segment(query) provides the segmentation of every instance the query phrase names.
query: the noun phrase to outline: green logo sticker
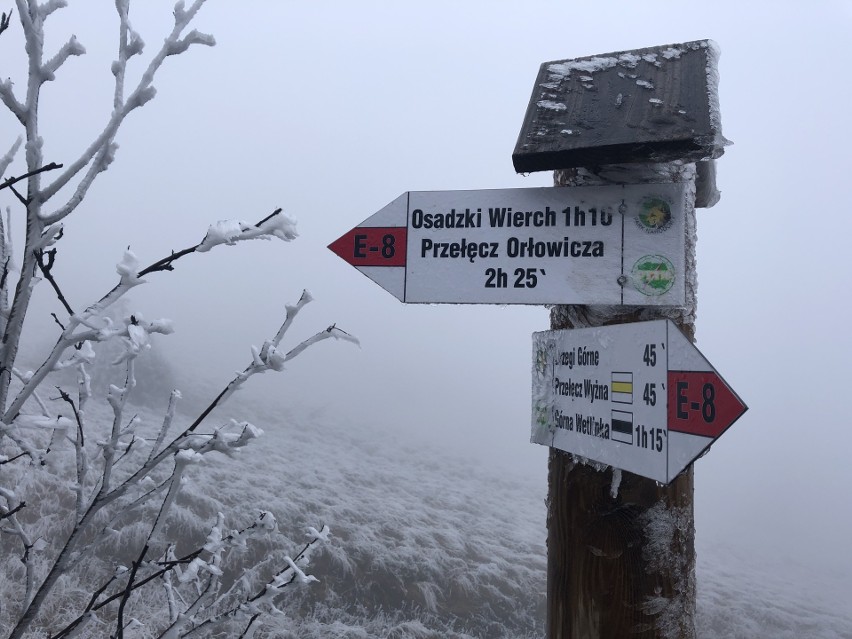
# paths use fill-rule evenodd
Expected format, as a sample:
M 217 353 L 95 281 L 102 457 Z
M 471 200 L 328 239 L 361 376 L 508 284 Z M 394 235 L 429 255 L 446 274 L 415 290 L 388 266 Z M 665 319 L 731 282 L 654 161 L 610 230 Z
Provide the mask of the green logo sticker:
M 657 296 L 662 295 L 671 289 L 675 280 L 675 269 L 671 261 L 660 255 L 647 255 L 636 261 L 631 270 L 632 280 L 636 290 L 647 296 Z
M 643 200 L 638 215 L 635 217 L 637 226 L 650 233 L 659 233 L 664 231 L 672 225 L 672 217 L 671 208 L 668 202 L 661 198 L 657 197 L 648 197 Z

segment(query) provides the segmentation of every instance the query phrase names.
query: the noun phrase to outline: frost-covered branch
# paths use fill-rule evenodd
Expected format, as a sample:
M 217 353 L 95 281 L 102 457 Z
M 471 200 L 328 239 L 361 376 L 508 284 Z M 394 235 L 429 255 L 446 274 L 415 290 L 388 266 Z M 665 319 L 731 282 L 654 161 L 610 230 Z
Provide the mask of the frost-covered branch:
M 150 463 L 158 452 L 170 428 L 174 418 L 177 402 L 182 397 L 180 391 L 174 389 L 170 395 L 168 406 L 160 429 L 156 439 L 152 447 L 146 463 Z
M 32 396 L 38 405 L 41 411 L 41 414 L 46 417 L 51 417 L 51 413 L 44 401 L 40 396 L 38 392 L 34 392 Z M 31 373 L 23 373 L 16 368 L 13 369 L 13 374 L 17 379 L 23 383 L 26 383 L 29 379 Z
M 93 156 L 90 160 L 90 168 L 78 184 L 76 189 L 65 205 L 52 214 L 41 216 L 45 224 L 52 224 L 61 220 L 71 213 L 81 203 L 98 174 L 106 170 L 113 161 L 118 147 L 113 141 L 109 138 L 96 148 Z M 112 133 L 114 137 L 118 129 L 117 125 Z
M 125 339 L 128 357 L 134 356 L 147 346 L 147 334 L 152 333 L 168 334 L 172 332 L 171 322 L 164 320 L 146 322 L 138 318 L 129 320 L 125 326 L 114 327 L 112 322 L 102 317 L 86 314 L 74 315 L 46 359 L 33 374 L 29 376 L 4 417 L 3 421 L 9 423 L 14 420 L 25 402 L 51 371 L 76 365 L 82 362 L 91 362 L 95 355 L 89 342 L 102 342 L 116 337 Z M 69 347 L 83 344 L 68 360 L 60 361 L 61 357 Z M 74 331 L 82 325 L 88 329 L 81 332 Z M 100 327 L 93 322 L 97 317 Z
M 182 465 L 213 451 L 229 454 L 246 445 L 263 432 L 248 423 L 233 423 L 241 429 L 239 433 L 230 433 L 218 428 L 210 435 L 197 433 L 196 429 L 214 409 L 253 374 L 271 369 L 280 371 L 285 363 L 319 341 L 332 337 L 358 342 L 353 337 L 333 326 L 305 341 L 283 355 L 277 349 L 296 313 L 312 299 L 306 291 L 297 305 L 287 308 L 287 317 L 273 340 L 266 342 L 263 349 L 253 349 L 253 361 L 246 370 L 239 374 L 195 421 L 121 483 L 112 488 L 111 477 L 117 454 L 122 448 L 122 438 L 133 434 L 134 420 L 125 428 L 121 428 L 121 417 L 128 393 L 135 383 L 133 371 L 134 358 L 147 344 L 147 336 L 153 326 L 131 317 L 124 329 L 113 329 L 109 323 L 103 329 L 95 325 L 93 316 L 74 316 L 75 326 L 82 325 L 89 329 L 83 333 L 86 342 L 102 340 L 106 336 L 122 335 L 127 347 L 128 371 L 123 389 L 112 385 L 107 399 L 113 408 L 114 416 L 111 437 L 100 444 L 103 451 L 103 472 L 94 496 L 78 519 L 75 528 L 10 638 L 21 637 L 41 603 L 70 562 L 78 560 L 83 531 L 88 529 L 98 512 L 117 500 L 124 498 L 130 490 L 151 474 L 167 458 L 174 456 L 177 472 Z M 54 421 L 22 414 L 15 419 L 14 424 L 67 429 L 75 424 L 70 420 L 59 418 Z M 174 478 L 161 509 L 162 518 L 158 517 L 151 531 L 152 536 L 161 524 L 179 484 Z M 280 573 L 268 589 L 278 590 L 284 586 L 284 574 L 301 579 L 302 575 L 291 566 Z M 64 336 L 65 344 L 59 344 L 53 351 L 61 351 L 82 334 L 77 333 Z M 136 278 L 135 268 L 126 268 L 121 278 Z M 260 603 L 272 601 L 259 595 Z M 29 383 L 37 376 L 31 375 Z
M 277 530 L 277 523 L 272 514 L 262 510 L 251 525 L 224 534 L 224 516 L 220 513 L 217 517 L 217 522 L 211 529 L 203 545 L 180 558 L 174 558 L 173 547 L 168 548 L 162 560 L 149 563 L 137 558 L 136 565 L 154 568 L 150 573 L 136 579 L 133 574 L 127 584 L 112 594 L 100 599 L 117 580 L 127 574 L 126 569 L 114 575 L 94 593 L 84 613 L 51 638 L 58 639 L 67 638 L 86 618 L 155 580 L 176 575 L 179 584 L 191 584 L 205 574 L 218 578 L 221 574 L 222 556 L 225 551 L 244 547 L 248 539 L 261 535 L 267 535 Z M 183 628 L 192 621 L 191 609 L 170 618 L 173 624 L 172 631 Z M 304 550 L 294 560 L 303 566 L 307 558 Z M 194 603 L 197 607 L 209 587 L 202 588 Z M 327 540 L 328 527 L 323 527 L 322 540 Z M 143 558 L 147 553 L 147 543 L 139 557 Z M 171 636 L 168 629 L 161 637 Z M 318 534 L 312 527 L 309 531 Z M 172 605 L 176 606 L 176 602 L 172 599 Z M 316 542 L 310 542 L 309 547 Z
M 26 116 L 26 107 L 15 96 L 13 90 L 13 84 L 10 78 L 4 80 L 0 80 L 0 100 L 10 111 L 21 124 L 25 124 Z
M 107 400 L 113 410 L 114 414 L 110 440 L 105 442 L 98 442 L 103 450 L 103 469 L 101 483 L 98 498 L 102 497 L 109 492 L 111 476 L 114 467 L 115 457 L 119 449 L 120 439 L 124 433 L 121 428 L 123 411 L 130 393 L 135 386 L 134 366 L 135 362 L 132 358 L 127 361 L 127 371 L 125 384 L 122 388 L 111 385 L 108 392 Z
M 14 0 L 26 45 L 28 72 L 25 88 L 13 88 L 11 80 L 0 80 L 0 100 L 23 127 L 23 133 L 0 159 L 0 191 L 7 188 L 25 208 L 24 238 L 18 261 L 13 258 L 9 207 L 0 223 L 0 467 L 0 534 L 17 538 L 23 546 L 23 573 L 15 564 L 14 571 L 25 584 L 16 596 L 20 611 L 0 610 L 3 637 L 22 639 L 34 632 L 47 637 L 56 618 L 44 608 L 57 587 L 84 559 L 102 561 L 101 552 L 117 533 L 146 520 L 144 538 L 121 546 L 133 559 L 128 568 L 118 565 L 94 578 L 84 598 L 67 598 L 77 617 L 54 637 L 80 637 L 111 632 L 118 637 L 139 621 L 128 619 L 133 593 L 161 578 L 169 604 L 167 639 L 195 631 L 239 598 L 244 600 L 235 611 L 243 636 L 249 636 L 261 612 L 275 611 L 274 597 L 289 583 L 315 580 L 304 571 L 310 548 L 329 533 L 312 530 L 313 540 L 294 559 L 288 558 L 263 590 L 226 588 L 220 581 L 226 560 L 252 536 L 278 531 L 273 514 L 261 511 L 254 523 L 238 531 L 226 531 L 220 514 L 203 546 L 179 559 L 166 538 L 167 523 L 189 465 L 216 451 L 231 456 L 252 443 L 263 431 L 243 420 L 200 430 L 200 425 L 254 374 L 282 370 L 286 363 L 314 344 L 331 337 L 357 343 L 355 338 L 333 325 L 286 351 L 281 345 L 298 312 L 312 299 L 306 290 L 296 305 L 286 307 L 286 318 L 274 337 L 251 349 L 251 361 L 192 423 L 172 429 L 179 392 L 173 392 L 160 428 L 144 433 L 138 416 L 128 417 L 128 399 L 136 384 L 136 358 L 149 348 L 150 334 L 172 332 L 168 320 L 145 321 L 139 314 L 114 322 L 109 309 L 153 272 L 173 270 L 178 258 L 247 240 L 277 238 L 288 241 L 296 237 L 295 222 L 278 209 L 255 224 L 230 219 L 212 224 L 199 242 L 140 269 L 136 256 L 128 250 L 116 267 L 120 281 L 94 304 L 76 312 L 59 286 L 55 245 L 63 238 L 63 220 L 83 201 L 99 174 L 110 166 L 117 148 L 116 136 L 126 117 L 155 96 L 154 79 L 166 58 L 184 53 L 194 45 L 213 46 L 214 37 L 189 27 L 205 0 L 176 3 L 173 28 L 134 85 L 128 86 L 128 65 L 143 53 L 144 42 L 129 21 L 130 0 L 114 0 L 118 16 L 118 55 L 111 68 L 114 78 L 112 111 L 103 129 L 72 163 L 45 163 L 39 118 L 40 91 L 72 57 L 85 54 L 85 49 L 72 35 L 54 52 L 44 55 L 46 19 L 67 4 L 66 0 Z M 52 314 L 61 332 L 49 354 L 34 372 L 21 372 L 16 366 L 19 345 L 35 284 L 46 279 L 69 316 L 60 318 Z M 113 341 L 125 347 L 113 364 L 126 364 L 124 383 L 110 386 L 105 399 L 112 409 L 112 424 L 92 424 L 85 407 L 92 397 L 89 367 L 96 358 L 93 345 Z M 37 502 L 38 510 L 26 508 L 24 491 L 49 486 L 58 507 L 56 515 Z M 47 375 L 69 369 L 78 370 L 77 398 L 73 398 L 62 380 L 55 384 Z M 22 175 L 2 179 L 21 150 L 25 155 Z M 69 197 L 49 211 L 46 205 L 61 191 Z M 72 444 L 72 454 L 50 454 L 63 443 Z M 2 14 L 0 34 L 9 27 L 9 16 Z M 138 450 L 140 444 L 152 442 L 151 452 Z M 49 543 L 41 536 L 51 526 Z M 55 387 L 58 397 L 44 391 Z
M 0 496 L 7 502 L 6 506 L 0 504 L 0 521 L 5 519 L 11 527 L 7 526 L 0 527 L 0 532 L 9 534 L 18 537 L 24 550 L 21 560 L 25 567 L 25 582 L 24 605 L 28 605 L 33 595 L 34 585 L 35 565 L 32 554 L 35 545 L 17 518 L 17 513 L 26 507 L 26 501 L 20 501 L 12 508 L 7 507 L 17 500 L 15 493 L 0 486 Z
M 183 256 L 198 251 L 207 251 L 215 246 L 253 239 L 268 239 L 274 237 L 289 241 L 296 237 L 295 222 L 279 209 L 254 225 L 234 221 L 220 222 L 210 227 L 203 240 L 194 246 L 157 261 L 139 271 L 138 258 L 130 251 L 126 251 L 121 262 L 116 267 L 120 277 L 120 282 L 97 302 L 78 315 L 72 315 L 69 325 L 63 332 L 52 351 L 30 380 L 18 394 L 4 414 L 3 421 L 9 423 L 17 414 L 32 392 L 55 367 L 65 350 L 71 346 L 87 340 L 100 341 L 112 336 L 91 324 L 93 319 L 102 316 L 105 311 L 134 287 L 144 283 L 143 276 L 156 271 L 173 270 L 173 262 Z M 55 225 L 43 233 L 42 246 L 48 246 L 61 236 L 61 225 Z M 148 328 L 154 332 L 170 332 L 170 327 L 164 325 Z M 89 327 L 89 331 L 81 333 L 74 332 L 82 325 Z
M 224 244 L 233 245 L 240 241 L 255 239 L 269 239 L 276 237 L 285 241 L 291 241 L 297 237 L 296 224 L 294 220 L 285 214 L 278 208 L 271 214 L 253 225 L 247 223 L 240 220 L 224 220 L 211 225 L 202 241 L 195 245 L 170 254 L 170 255 L 155 262 L 138 272 L 137 277 L 140 278 L 152 272 L 173 270 L 173 263 L 184 256 L 197 252 L 207 252 L 215 246 Z
M 286 567 L 277 573 L 257 592 L 238 604 L 200 623 L 181 636 L 184 637 L 193 636 L 202 629 L 209 629 L 227 619 L 238 618 L 252 618 L 260 615 L 268 610 L 279 612 L 275 606 L 274 601 L 277 596 L 283 593 L 284 589 L 295 582 L 306 584 L 319 581 L 316 577 L 305 573 L 303 569 L 309 562 L 312 555 L 320 543 L 327 542 L 330 535 L 329 527 L 325 525 L 318 531 L 312 527 L 307 528 L 310 540 L 294 558 L 284 557 Z
M 53 58 L 43 65 L 41 72 L 44 81 L 51 81 L 55 79 L 55 73 L 67 60 L 70 56 L 81 56 L 85 54 L 85 48 L 77 41 L 76 36 L 72 35 L 65 45 L 63 45 Z
M 60 8 L 65 8 L 67 5 L 67 0 L 47 0 L 41 4 L 36 6 L 36 9 L 42 20 L 47 17 Z
M 192 44 L 215 45 L 215 39 L 211 36 L 194 30 L 182 38 L 182 34 L 206 0 L 196 0 L 188 10 L 175 8 L 175 27 L 166 38 L 159 52 L 152 58 L 134 90 L 124 99 L 125 72 L 128 60 L 142 51 L 144 44 L 140 36 L 131 29 L 128 18 L 129 0 L 117 0 L 116 5 L 120 21 L 119 56 L 111 68 L 115 77 L 114 106 L 113 111 L 103 131 L 68 169 L 40 193 L 40 202 L 45 203 L 88 165 L 87 171 L 66 204 L 49 214 L 42 214 L 41 218 L 47 225 L 57 222 L 72 212 L 84 198 L 96 176 L 107 168 L 114 158 L 116 147 L 114 141 L 117 131 L 126 117 L 134 110 L 144 105 L 157 94 L 153 84 L 156 73 L 166 58 L 186 51 Z
M 20 272 L 14 296 L 6 321 L 2 338 L 3 347 L 0 351 L 0 410 L 4 410 L 7 402 L 9 390 L 25 317 L 30 304 L 34 283 L 34 251 L 44 228 L 39 219 L 40 204 L 36 202 L 41 184 L 41 173 L 34 171 L 44 165 L 42 148 L 44 144 L 39 132 L 38 110 L 40 90 L 46 79 L 43 72 L 44 21 L 49 12 L 51 2 L 42 5 L 24 0 L 16 0 L 19 18 L 23 28 L 28 64 L 26 97 L 23 104 L 14 97 L 10 80 L 0 83 L 0 97 L 25 128 L 25 158 L 28 175 L 27 181 L 27 197 L 22 196 L 11 184 L 10 189 L 26 207 L 26 236 Z
M 243 446 L 251 439 L 263 433 L 250 424 L 244 423 L 242 431 L 239 436 L 223 436 L 221 429 L 209 436 L 195 434 L 196 429 L 202 424 L 214 409 L 221 405 L 251 376 L 271 369 L 278 371 L 283 370 L 283 364 L 302 352 L 311 345 L 329 338 L 342 339 L 358 344 L 358 340 L 341 329 L 332 326 L 306 340 L 282 356 L 274 347 L 266 348 L 266 360 L 262 359 L 259 350 L 253 347 L 253 362 L 242 372 L 237 374 L 186 429 L 176 437 L 123 484 L 103 498 L 110 501 L 123 496 L 128 486 L 134 484 L 150 474 L 153 468 L 176 451 L 190 449 L 203 454 L 212 450 L 228 453 L 232 449 Z M 288 316 L 312 300 L 310 294 L 305 291 L 296 307 L 288 308 Z M 284 337 L 280 329 L 276 338 Z
M 0 506 L 0 521 L 7 518 L 11 518 L 13 516 L 22 509 L 26 507 L 26 502 L 20 502 L 14 507 L 10 509 Z
M 169 47 L 166 55 L 176 55 L 185 52 L 191 45 L 196 44 L 211 46 L 215 45 L 215 39 L 212 35 L 193 30 L 183 38 L 174 41 Z
M 286 306 L 286 319 L 273 340 L 265 342 L 262 348 L 252 347 L 252 363 L 234 377 L 219 394 L 185 431 L 175 441 L 179 440 L 190 435 L 206 418 L 214 409 L 222 404 L 252 376 L 269 370 L 282 371 L 285 363 L 292 359 L 312 345 L 329 338 L 341 339 L 358 344 L 358 339 L 333 325 L 301 343 L 286 353 L 281 353 L 277 348 L 292 320 L 302 307 L 314 299 L 306 289 L 295 306 Z
M 19 136 L 5 155 L 0 158 L 0 176 L 1 178 L 14 159 L 23 141 L 23 138 Z M 5 188 L 5 184 L 10 180 L 6 180 L 0 187 L 0 189 Z
M 238 221 L 224 221 L 211 226 L 202 241 L 193 246 L 163 258 L 140 270 L 138 259 L 130 250 L 126 251 L 121 262 L 115 267 L 120 276 L 119 283 L 98 301 L 79 314 L 72 315 L 69 324 L 55 344 L 54 348 L 32 377 L 19 392 L 4 414 L 2 422 L 11 423 L 33 391 L 56 366 L 66 349 L 83 341 L 103 341 L 114 335 L 110 330 L 97 327 L 91 323 L 104 315 L 105 311 L 133 288 L 145 282 L 144 275 L 154 272 L 174 270 L 173 263 L 179 258 L 194 252 L 203 252 L 224 244 L 232 245 L 240 241 L 255 239 L 269 239 L 275 237 L 288 241 L 297 237 L 295 221 L 278 209 L 254 225 Z M 42 244 L 45 248 L 61 237 L 61 225 L 57 224 L 44 232 Z M 151 324 L 147 330 L 152 332 L 170 333 L 171 327 L 165 324 L 157 325 Z M 335 337 L 343 336 L 345 332 L 335 329 Z M 81 326 L 88 327 L 89 331 L 75 332 Z

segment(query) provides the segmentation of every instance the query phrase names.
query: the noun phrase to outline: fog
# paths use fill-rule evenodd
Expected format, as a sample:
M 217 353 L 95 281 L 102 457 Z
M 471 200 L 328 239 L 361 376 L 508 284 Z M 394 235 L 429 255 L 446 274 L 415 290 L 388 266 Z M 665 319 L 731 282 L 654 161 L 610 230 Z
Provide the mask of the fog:
M 845 404 L 852 348 L 846 322 L 850 276 L 846 247 L 852 226 L 846 207 L 850 90 L 840 52 L 852 25 L 850 2 L 702 3 L 644 2 L 604 9 L 600 3 L 530 2 L 281 2 L 209 0 L 194 26 L 214 34 L 218 44 L 169 59 L 155 83 L 159 95 L 125 122 L 116 161 L 68 221 L 57 259 L 58 278 L 75 309 L 92 302 L 116 283 L 114 266 L 129 245 L 144 265 L 201 240 L 209 223 L 229 217 L 256 222 L 279 206 L 298 219 L 301 238 L 292 243 L 256 242 L 183 258 L 172 273 L 155 273 L 132 295 L 133 307 L 148 318 L 173 318 L 177 333 L 159 342 L 184 375 L 212 386 L 249 362 L 250 346 L 274 335 L 289 304 L 307 287 L 316 299 L 293 327 L 293 342 L 333 323 L 360 338 L 362 346 L 323 343 L 294 362 L 285 374 L 259 380 L 244 394 L 253 401 L 321 411 L 357 429 L 364 424 L 378 425 L 386 437 L 430 442 L 473 463 L 546 480 L 546 449 L 529 443 L 531 333 L 550 327 L 546 308 L 403 304 L 330 252 L 325 246 L 405 191 L 549 186 L 552 174 L 515 175 L 511 155 L 541 62 L 712 37 L 721 46 L 720 95 L 724 135 L 734 142 L 718 162 L 719 205 L 698 211 L 699 347 L 751 409 L 696 465 L 696 516 L 700 543 L 787 562 L 809 588 L 830 577 L 847 601 L 852 588 L 850 497 L 852 433 Z M 75 2 L 48 22 L 49 50 L 75 33 L 89 53 L 66 63 L 42 97 L 46 158 L 70 163 L 104 125 L 111 107 L 111 62 L 118 46 L 113 2 Z M 150 1 L 132 6 L 131 21 L 153 51 L 170 28 L 171 3 Z M 25 87 L 19 26 L 0 36 L 2 75 Z M 44 287 L 31 344 L 54 339 L 49 290 Z M 0 122 L 7 146 L 18 134 L 4 109 Z M 20 218 L 20 208 L 6 189 L 0 203 Z

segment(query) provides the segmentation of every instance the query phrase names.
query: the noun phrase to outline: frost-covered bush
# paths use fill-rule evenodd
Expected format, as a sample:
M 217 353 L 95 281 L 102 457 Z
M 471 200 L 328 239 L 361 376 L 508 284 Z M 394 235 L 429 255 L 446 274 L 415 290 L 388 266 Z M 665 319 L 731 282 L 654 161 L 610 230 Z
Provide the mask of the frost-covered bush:
M 165 410 L 171 390 L 181 386 L 176 370 L 165 349 L 168 347 L 169 337 L 153 334 L 150 338 L 144 356 L 135 358 L 134 373 L 136 384 L 133 393 L 129 395 L 128 403 L 134 406 L 157 407 Z M 91 363 L 87 365 L 86 370 L 90 377 L 90 385 L 92 397 L 100 402 L 105 398 L 110 386 L 124 374 L 123 354 L 126 347 L 122 340 L 108 340 L 92 344 L 95 355 Z M 134 309 L 134 302 L 125 296 L 107 309 L 104 315 L 114 324 L 122 324 L 126 318 L 140 315 Z M 51 384 L 59 384 L 65 387 L 72 387 L 76 385 L 78 370 L 74 367 L 68 367 L 51 373 Z M 31 362 L 29 356 L 24 367 L 37 367 L 40 362 Z M 180 404 L 186 409 L 185 401 Z
M 172 270 L 181 258 L 250 239 L 295 239 L 295 223 L 279 209 L 254 224 L 234 219 L 215 223 L 198 242 L 143 267 L 128 249 L 117 263 L 118 284 L 86 308 L 72 308 L 54 276 L 66 218 L 81 204 L 96 178 L 109 167 L 116 153 L 116 136 L 125 119 L 155 96 L 154 78 L 167 57 L 185 53 L 193 45 L 214 45 L 213 37 L 189 27 L 205 0 L 174 5 L 174 28 L 148 62 L 136 86 L 126 86 L 127 67 L 144 57 L 145 44 L 128 19 L 130 0 L 115 0 L 119 27 L 118 57 L 111 66 L 115 86 L 112 111 L 103 130 L 74 161 L 48 162 L 44 156 L 39 117 L 40 92 L 69 58 L 86 52 L 73 35 L 55 52 L 45 53 L 45 22 L 66 4 L 65 0 L 16 0 L 15 12 L 24 36 L 28 61 L 26 87 L 15 87 L 10 79 L 0 80 L 0 99 L 24 131 L 0 159 L 0 193 L 14 201 L 0 221 L 0 573 L 0 634 L 4 637 L 119 637 L 250 636 L 264 614 L 277 611 L 278 597 L 289 586 L 316 580 L 303 571 L 313 549 L 329 535 L 327 527 L 309 529 L 306 541 L 272 565 L 250 551 L 255 540 L 280 536 L 274 514 L 261 508 L 236 525 L 220 513 L 209 513 L 206 529 L 199 531 L 196 520 L 174 507 L 193 465 L 204 457 L 229 458 L 263 434 L 248 421 L 214 422 L 210 414 L 255 374 L 280 370 L 311 345 L 328 338 L 355 339 L 333 326 L 288 349 L 281 345 L 298 312 L 312 299 L 305 291 L 297 304 L 286 307 L 285 320 L 274 337 L 251 349 L 251 360 L 196 417 L 184 421 L 177 409 L 181 393 L 172 390 L 164 414 L 156 421 L 129 409 L 154 336 L 173 332 L 169 320 L 148 320 L 124 305 L 127 293 L 157 274 Z M 22 367 L 21 339 L 36 285 L 49 286 L 65 310 L 64 317 L 54 316 L 58 336 L 47 357 L 31 372 Z M 142 378 L 166 382 L 170 371 L 148 371 Z M 0 37 L 12 26 L 12 15 L 2 14 Z M 10 220 L 26 218 L 22 239 Z M 21 155 L 24 168 L 6 179 Z M 92 370 L 95 374 L 103 390 L 93 393 Z M 108 370 L 119 372 L 108 384 L 104 378 Z M 109 365 L 95 363 L 100 355 Z

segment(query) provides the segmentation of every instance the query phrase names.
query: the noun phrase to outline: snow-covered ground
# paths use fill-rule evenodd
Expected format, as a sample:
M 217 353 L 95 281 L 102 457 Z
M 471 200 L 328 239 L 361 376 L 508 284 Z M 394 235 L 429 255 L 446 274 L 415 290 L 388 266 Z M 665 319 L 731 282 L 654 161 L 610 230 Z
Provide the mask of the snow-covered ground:
M 270 407 L 239 412 L 265 430 L 262 455 L 247 453 L 214 469 L 198 468 L 195 481 L 187 490 L 200 497 L 182 502 L 208 517 L 223 507 L 237 518 L 249 518 L 252 507 L 274 511 L 284 532 L 293 537 L 293 546 L 306 526 L 329 525 L 333 538 L 312 568 L 322 582 L 301 591 L 285 637 L 540 637 L 543 633 L 545 566 L 543 487 L 448 456 L 428 447 L 402 443 L 361 425 L 330 422 L 326 416 L 297 420 Z
M 169 536 L 190 548 L 202 543 L 218 512 L 225 512 L 227 528 L 238 528 L 254 519 L 259 508 L 276 514 L 282 535 L 250 546 L 246 564 L 258 564 L 253 573 L 262 580 L 304 544 L 306 528 L 329 525 L 333 537 L 308 568 L 321 581 L 297 590 L 278 605 L 288 616 L 268 616 L 256 636 L 289 639 L 407 639 L 530 639 L 544 636 L 546 568 L 544 472 L 532 474 L 472 457 L 470 451 L 416 436 L 403 420 L 396 432 L 339 414 L 285 408 L 282 399 L 247 392 L 211 416 L 210 428 L 232 417 L 250 421 L 265 431 L 262 437 L 233 458 L 206 458 L 187 473 L 187 482 L 172 513 Z M 697 529 L 698 639 L 852 639 L 851 581 L 839 562 L 837 570 L 812 567 L 802 555 L 781 555 L 771 543 L 758 547 L 720 536 L 709 530 Z M 160 419 L 143 393 L 143 405 L 136 407 L 143 423 L 155 428 Z M 215 392 L 195 389 L 187 394 L 186 409 L 194 403 L 188 396 L 214 396 Z M 119 553 L 134 537 L 131 529 L 116 548 Z M 131 634 L 141 639 L 155 629 L 153 624 Z M 109 415 L 92 410 L 89 417 L 103 422 Z M 150 614 L 150 603 L 140 602 L 139 614 Z M 725 514 L 703 513 L 698 522 Z M 52 511 L 43 514 L 48 519 L 60 516 Z M 173 430 L 186 426 L 177 418 Z M 7 567 L 18 561 L 10 555 Z M 150 383 L 159 380 L 143 374 Z
M 697 568 L 698 586 L 698 636 L 702 639 L 845 639 L 852 637 L 852 603 L 849 599 L 849 575 L 844 580 L 835 575 L 797 577 L 796 557 L 773 558 L 733 553 L 710 542 L 699 543 Z
M 265 430 L 261 454 L 231 461 L 214 469 L 199 468 L 192 492 L 223 503 L 234 515 L 255 506 L 275 511 L 286 533 L 295 535 L 307 525 L 329 524 L 334 535 L 325 555 L 313 565 L 320 582 L 302 592 L 286 626 L 276 629 L 284 637 L 542 637 L 544 630 L 545 564 L 545 486 L 541 479 L 494 467 L 425 443 L 412 444 L 401 422 L 399 438 L 359 422 L 318 414 L 311 417 L 294 417 L 272 405 L 242 405 L 240 414 Z M 759 551 L 728 545 L 698 533 L 698 636 L 702 639 L 852 639 L 852 602 L 848 601 L 849 575 L 808 572 L 797 557 L 777 557 L 769 547 Z M 212 501 L 203 515 L 214 513 Z

